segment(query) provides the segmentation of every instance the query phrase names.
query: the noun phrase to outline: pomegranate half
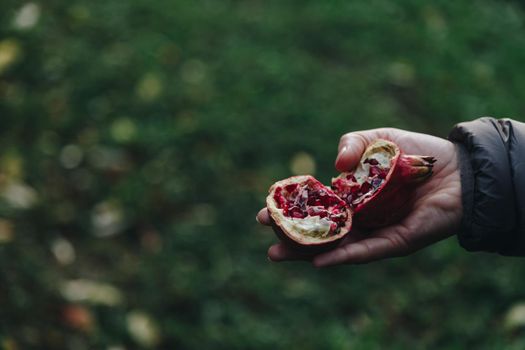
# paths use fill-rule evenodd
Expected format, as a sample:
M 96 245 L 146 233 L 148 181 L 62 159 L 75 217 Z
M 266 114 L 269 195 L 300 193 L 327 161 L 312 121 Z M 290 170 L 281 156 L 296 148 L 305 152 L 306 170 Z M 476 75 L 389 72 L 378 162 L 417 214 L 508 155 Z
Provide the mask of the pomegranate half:
M 354 221 L 357 226 L 363 228 L 377 228 L 397 222 L 405 216 L 410 208 L 411 193 L 417 184 L 423 181 L 432 175 L 433 165 L 436 161 L 434 157 L 425 156 L 405 155 L 395 143 L 380 139 L 371 144 L 365 151 L 356 169 L 351 172 L 342 173 L 336 178 L 332 179 L 332 188 L 355 212 Z
M 277 227 L 276 232 L 281 239 L 293 247 L 307 251 L 319 251 L 335 246 L 338 241 L 347 234 L 351 227 L 352 215 L 350 207 L 330 189 L 311 176 L 296 176 L 277 182 L 271 187 L 266 201 L 268 210 L 272 219 Z
M 360 228 L 376 228 L 389 225 L 401 220 L 410 208 L 411 193 L 417 184 L 431 176 L 435 158 L 426 156 L 405 155 L 394 142 L 378 139 L 366 149 L 357 167 L 353 171 L 343 173 L 332 180 L 331 188 L 324 185 L 313 177 L 308 175 L 291 177 L 277 182 L 271 186 L 266 202 L 268 210 L 273 221 L 279 238 L 293 248 L 308 252 L 318 252 L 331 249 L 350 231 L 353 222 Z

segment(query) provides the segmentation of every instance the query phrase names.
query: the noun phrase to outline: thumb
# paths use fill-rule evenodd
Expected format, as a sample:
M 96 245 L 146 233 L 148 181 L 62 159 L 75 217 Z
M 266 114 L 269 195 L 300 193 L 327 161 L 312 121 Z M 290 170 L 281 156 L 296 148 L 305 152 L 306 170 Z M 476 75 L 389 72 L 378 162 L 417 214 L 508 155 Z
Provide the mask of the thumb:
M 389 138 L 389 133 L 387 129 L 373 129 L 371 130 L 359 131 L 348 133 L 342 136 L 339 145 L 338 155 L 335 162 L 335 166 L 338 171 L 343 172 L 348 171 L 355 168 L 359 162 L 367 146 L 373 141 L 379 138 Z
M 368 143 L 367 139 L 357 132 L 352 132 L 354 133 L 349 133 L 343 136 L 339 144 L 339 151 L 335 162 L 335 166 L 338 171 L 343 172 L 348 171 L 356 167 L 362 155 L 365 150 Z

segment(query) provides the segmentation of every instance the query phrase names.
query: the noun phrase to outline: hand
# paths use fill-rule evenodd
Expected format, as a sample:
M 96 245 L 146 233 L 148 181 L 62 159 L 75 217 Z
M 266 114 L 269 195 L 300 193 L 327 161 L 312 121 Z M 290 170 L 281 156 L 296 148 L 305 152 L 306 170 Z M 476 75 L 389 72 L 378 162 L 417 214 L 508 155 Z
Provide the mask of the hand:
M 459 227 L 462 215 L 461 186 L 455 147 L 450 141 L 429 135 L 390 128 L 382 128 L 345 134 L 340 141 L 338 155 L 334 166 L 341 172 L 351 170 L 357 165 L 366 147 L 376 139 L 381 138 L 393 141 L 407 154 L 434 156 L 438 160 L 434 165 L 434 174 L 430 179 L 416 188 L 414 195 L 414 203 L 412 211 L 400 223 L 365 233 L 352 230 L 336 249 L 312 257 L 300 254 L 292 250 L 282 243 L 271 246 L 268 251 L 268 257 L 273 261 L 296 260 L 311 260 L 315 266 L 321 267 L 346 263 L 350 264 L 365 263 L 392 257 L 406 256 L 422 248 L 452 235 Z M 273 223 L 265 207 L 257 214 L 257 219 L 261 224 L 268 225 Z

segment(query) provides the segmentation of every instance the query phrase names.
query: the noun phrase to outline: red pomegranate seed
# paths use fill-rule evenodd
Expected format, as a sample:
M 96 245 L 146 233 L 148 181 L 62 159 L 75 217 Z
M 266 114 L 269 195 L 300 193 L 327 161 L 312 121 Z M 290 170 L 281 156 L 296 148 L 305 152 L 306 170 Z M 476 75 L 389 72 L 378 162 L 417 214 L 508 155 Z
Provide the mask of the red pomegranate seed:
M 348 175 L 347 174 L 346 179 L 351 181 L 353 182 L 357 182 L 357 181 L 354 175 Z
M 282 192 L 282 188 L 277 188 L 275 192 L 274 198 L 277 203 L 279 208 L 285 208 L 286 206 L 286 199 L 283 197 Z
M 305 216 L 300 208 L 296 207 L 293 207 L 291 210 L 291 216 L 295 218 L 304 218 Z
M 369 176 L 371 177 L 375 176 L 379 176 L 379 175 L 382 171 L 379 167 L 373 166 L 371 166 L 369 170 Z
M 374 178 L 376 179 L 372 179 L 371 184 L 374 189 L 376 189 L 381 185 L 383 181 L 379 178 Z
M 292 193 L 298 186 L 298 184 L 291 184 L 286 186 L 285 185 L 285 189 L 288 193 Z
M 372 158 L 368 158 L 362 163 L 367 163 L 371 165 L 378 165 L 379 163 L 376 159 Z
M 364 194 L 368 193 L 371 187 L 370 183 L 366 181 L 361 185 L 360 191 L 363 195 Z
M 355 186 L 352 186 L 350 189 L 351 196 L 352 195 L 357 195 L 355 194 L 359 193 L 360 187 L 359 185 Z

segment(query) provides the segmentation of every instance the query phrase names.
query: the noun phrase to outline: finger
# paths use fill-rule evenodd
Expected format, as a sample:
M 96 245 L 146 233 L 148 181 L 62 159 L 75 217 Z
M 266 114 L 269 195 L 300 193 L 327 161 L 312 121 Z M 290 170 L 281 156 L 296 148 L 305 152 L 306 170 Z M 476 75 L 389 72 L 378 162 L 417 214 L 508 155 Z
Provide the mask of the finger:
M 338 148 L 339 152 L 335 162 L 335 166 L 337 170 L 342 172 L 347 171 L 356 167 L 363 153 L 368 145 L 374 140 L 378 138 L 388 138 L 389 130 L 382 127 L 382 129 L 375 129 L 348 133 L 342 136 Z
M 272 224 L 272 220 L 268 212 L 267 208 L 264 208 L 260 210 L 256 216 L 256 220 L 260 223 L 267 226 L 271 226 Z
M 312 256 L 307 254 L 301 253 L 293 250 L 281 242 L 277 244 L 273 245 L 269 248 L 268 253 L 268 258 L 272 261 L 277 262 L 281 261 L 302 260 L 311 260 Z
M 336 159 L 335 164 L 336 169 L 342 172 L 347 171 L 356 167 L 362 155 L 370 141 L 365 132 L 354 132 L 345 135 L 342 137 L 339 146 L 339 153 Z
M 356 229 L 352 228 L 352 231 L 344 237 L 342 241 L 340 242 L 339 246 L 342 246 L 348 244 L 357 242 L 369 237 L 370 237 L 370 233 L 359 229 Z
M 398 245 L 392 240 L 386 237 L 372 237 L 360 241 L 342 246 L 330 252 L 321 254 L 314 258 L 313 263 L 316 267 L 323 267 L 345 263 L 352 264 L 366 263 L 392 257 L 402 256 L 408 253 L 408 249 L 403 245 Z

